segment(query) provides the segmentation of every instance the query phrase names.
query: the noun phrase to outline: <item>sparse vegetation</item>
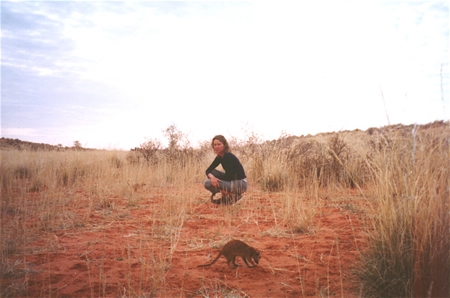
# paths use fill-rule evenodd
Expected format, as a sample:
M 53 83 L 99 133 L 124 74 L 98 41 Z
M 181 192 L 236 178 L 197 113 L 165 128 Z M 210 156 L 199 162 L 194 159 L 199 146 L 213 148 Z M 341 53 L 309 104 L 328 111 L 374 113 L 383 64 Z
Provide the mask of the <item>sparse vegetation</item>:
M 84 296 L 136 296 L 140 297 L 214 295 L 252 296 L 264 293 L 303 296 L 343 296 L 350 294 L 366 297 L 429 297 L 450 296 L 450 241 L 447 236 L 450 229 L 449 183 L 450 155 L 449 123 L 436 122 L 423 126 L 393 126 L 362 131 L 344 132 L 297 137 L 285 135 L 271 142 L 263 142 L 253 133 L 245 140 L 232 139 L 232 149 L 238 155 L 247 173 L 250 187 L 243 200 L 232 206 L 211 206 L 207 192 L 203 190 L 204 171 L 214 157 L 208 144 L 194 150 L 175 125 L 166 130 L 169 145 L 166 149 L 156 140 L 149 140 L 131 151 L 71 150 L 56 146 L 36 146 L 16 140 L 2 139 L 1 180 L 1 240 L 0 293 L 2 297 L 78 294 Z M 193 267 L 206 261 L 207 251 L 233 238 L 242 239 L 261 250 L 263 257 L 258 268 L 252 271 L 226 271 L 227 279 L 218 268 L 207 273 Z M 256 294 L 231 278 L 233 274 L 247 280 L 264 284 Z M 64 271 L 76 272 L 76 277 L 65 277 Z M 341 218 L 345 224 L 332 222 Z M 76 280 L 81 286 L 72 286 Z

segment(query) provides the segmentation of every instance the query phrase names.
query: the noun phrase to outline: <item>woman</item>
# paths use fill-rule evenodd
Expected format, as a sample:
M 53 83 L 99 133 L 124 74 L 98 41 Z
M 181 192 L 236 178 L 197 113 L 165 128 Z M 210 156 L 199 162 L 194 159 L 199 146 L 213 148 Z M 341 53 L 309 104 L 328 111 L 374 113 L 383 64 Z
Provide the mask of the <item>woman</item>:
M 205 188 L 212 192 L 211 198 L 211 202 L 217 204 L 231 204 L 239 200 L 247 188 L 246 176 L 242 165 L 236 156 L 229 152 L 229 146 L 227 141 L 224 136 L 218 135 L 213 138 L 211 145 L 217 156 L 205 172 L 208 178 L 204 183 Z M 222 192 L 222 198 L 216 200 L 212 197 L 218 192 Z M 220 164 L 221 164 L 226 173 L 214 169 Z

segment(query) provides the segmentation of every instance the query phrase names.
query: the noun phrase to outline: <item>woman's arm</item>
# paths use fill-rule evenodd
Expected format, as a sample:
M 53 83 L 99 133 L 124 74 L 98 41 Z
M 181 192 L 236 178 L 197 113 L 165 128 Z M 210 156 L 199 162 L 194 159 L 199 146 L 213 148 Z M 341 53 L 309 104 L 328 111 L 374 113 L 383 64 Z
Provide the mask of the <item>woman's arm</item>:
M 221 163 L 221 159 L 219 159 L 219 156 L 217 156 L 212 163 L 208 168 L 206 171 L 206 173 L 207 177 L 211 180 L 211 184 L 215 187 L 219 187 L 219 184 L 220 180 L 214 176 L 211 172 Z
M 219 156 L 217 156 L 213 161 L 209 167 L 208 167 L 206 171 L 206 174 L 209 178 L 209 174 L 221 163 L 221 159 L 220 161 Z

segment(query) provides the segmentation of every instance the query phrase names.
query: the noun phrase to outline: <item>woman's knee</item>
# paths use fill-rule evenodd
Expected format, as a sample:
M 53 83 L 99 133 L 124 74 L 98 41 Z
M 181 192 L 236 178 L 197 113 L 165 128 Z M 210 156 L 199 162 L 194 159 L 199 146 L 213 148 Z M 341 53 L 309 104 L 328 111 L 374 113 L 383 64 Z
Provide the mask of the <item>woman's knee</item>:
M 208 179 L 203 182 L 205 183 L 203 183 L 205 188 L 208 188 L 212 186 L 211 180 L 209 179 Z

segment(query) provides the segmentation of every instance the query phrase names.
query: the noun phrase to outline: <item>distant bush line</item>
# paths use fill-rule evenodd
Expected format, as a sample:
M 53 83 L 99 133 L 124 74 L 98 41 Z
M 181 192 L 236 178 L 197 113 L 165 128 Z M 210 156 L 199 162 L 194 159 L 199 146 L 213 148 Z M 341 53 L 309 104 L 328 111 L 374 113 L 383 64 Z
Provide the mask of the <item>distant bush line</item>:
M 52 145 L 41 143 L 36 143 L 14 139 L 6 138 L 2 137 L 0 140 L 0 149 L 5 150 L 12 149 L 16 150 L 43 151 L 68 151 L 72 150 L 77 151 L 86 151 L 97 150 L 99 149 L 84 148 L 79 146 L 75 147 L 75 146 L 71 147 L 59 145 Z

